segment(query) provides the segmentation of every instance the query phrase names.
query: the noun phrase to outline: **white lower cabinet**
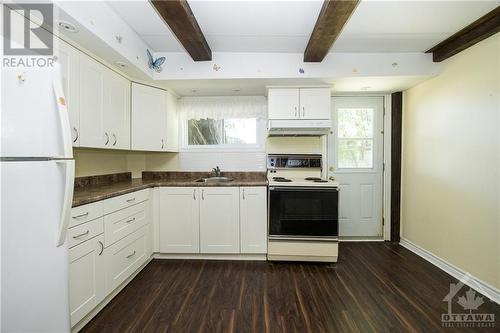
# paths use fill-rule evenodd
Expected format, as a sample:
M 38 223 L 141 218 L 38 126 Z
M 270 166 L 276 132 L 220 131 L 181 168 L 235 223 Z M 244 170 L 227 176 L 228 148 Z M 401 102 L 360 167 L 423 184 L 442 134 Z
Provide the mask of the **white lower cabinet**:
M 146 257 L 147 247 L 146 243 L 149 238 L 147 234 L 147 228 L 144 227 L 115 243 L 104 250 L 104 255 L 106 267 L 105 272 L 106 277 L 105 282 L 107 296 L 109 294 L 123 282 L 145 262 L 147 261 L 148 257 Z
M 267 191 L 265 187 L 161 187 L 159 191 L 159 252 L 164 253 L 176 253 L 183 254 L 194 253 L 217 254 L 265 254 L 267 250 Z
M 162 187 L 160 190 L 160 197 L 159 204 L 160 208 L 159 243 L 159 250 L 163 253 L 199 253 L 199 201 L 200 193 L 198 188 L 182 187 Z
M 239 187 L 205 187 L 201 189 L 200 214 L 200 249 L 202 253 L 240 253 L 239 228 Z
M 70 225 L 67 238 L 69 250 L 69 283 L 71 326 L 75 326 L 150 258 L 152 254 L 152 227 L 150 221 L 149 189 L 147 189 L 78 207 L 72 209 Z
M 240 187 L 240 239 L 241 253 L 256 254 L 263 254 L 267 253 L 267 187 Z
M 104 236 L 100 235 L 82 243 L 74 247 L 69 250 L 69 282 L 71 325 L 75 325 L 102 301 L 105 296 L 105 267 L 103 254 L 104 246 Z

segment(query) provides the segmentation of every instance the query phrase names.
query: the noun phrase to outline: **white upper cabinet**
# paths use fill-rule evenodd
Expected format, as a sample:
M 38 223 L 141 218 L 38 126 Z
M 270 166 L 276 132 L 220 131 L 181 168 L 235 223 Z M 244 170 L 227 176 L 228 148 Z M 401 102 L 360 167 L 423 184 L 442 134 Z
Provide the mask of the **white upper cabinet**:
M 198 188 L 186 187 L 162 187 L 160 190 L 160 197 L 159 204 L 160 208 L 159 239 L 159 248 L 161 253 L 199 253 L 199 201 L 200 193 Z
M 117 149 L 130 149 L 130 81 L 96 61 L 81 53 L 80 60 L 80 79 L 79 83 L 80 115 L 80 146 L 85 147 Z
M 105 91 L 104 100 L 104 125 L 105 131 L 109 136 L 110 140 L 107 147 L 115 149 L 130 149 L 130 82 L 120 75 L 110 70 L 105 69 L 104 82 Z
M 58 61 L 61 68 L 62 82 L 63 88 L 67 103 L 72 134 L 73 146 L 80 146 L 80 133 L 79 88 L 79 71 L 80 73 L 79 64 L 80 52 L 68 44 L 61 41 L 59 44 Z
M 106 133 L 104 121 L 104 68 L 101 64 L 87 56 L 80 57 L 80 146 L 87 147 L 102 148 L 107 147 L 110 141 L 109 133 Z
M 268 90 L 268 119 L 295 119 L 299 117 L 299 90 L 291 88 L 274 88 Z
M 327 87 L 323 88 L 270 88 L 268 92 L 268 118 L 272 120 L 294 120 L 298 119 L 309 120 L 328 120 L 331 118 L 330 99 L 330 88 Z
M 331 119 L 331 99 L 330 88 L 299 88 L 300 94 L 300 119 Z
M 132 142 L 131 146 L 132 150 L 161 151 L 167 151 L 167 92 L 163 90 L 135 83 L 132 83 Z
M 240 229 L 241 253 L 252 254 L 263 254 L 267 253 L 267 187 L 240 187 Z
M 200 190 L 201 194 L 200 209 L 200 248 L 202 253 L 240 253 L 239 228 L 239 187 L 202 187 Z

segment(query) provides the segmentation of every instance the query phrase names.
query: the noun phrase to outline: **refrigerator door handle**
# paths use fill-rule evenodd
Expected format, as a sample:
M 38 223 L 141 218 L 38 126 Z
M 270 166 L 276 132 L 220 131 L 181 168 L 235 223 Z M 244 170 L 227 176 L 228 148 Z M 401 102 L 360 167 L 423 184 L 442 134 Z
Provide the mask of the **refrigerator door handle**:
M 72 142 L 73 142 L 70 123 L 69 119 L 69 115 L 67 107 L 67 102 L 65 98 L 63 89 L 60 81 L 57 74 L 53 81 L 53 86 L 60 123 L 61 132 L 63 143 L 63 148 L 64 150 L 62 158 L 73 158 Z
M 64 166 L 65 170 L 65 185 L 63 203 L 60 220 L 58 233 L 57 238 L 57 245 L 58 247 L 64 244 L 69 223 L 70 217 L 70 213 L 72 205 L 73 194 L 74 184 L 74 177 L 75 169 L 74 160 L 59 160 L 55 162 Z

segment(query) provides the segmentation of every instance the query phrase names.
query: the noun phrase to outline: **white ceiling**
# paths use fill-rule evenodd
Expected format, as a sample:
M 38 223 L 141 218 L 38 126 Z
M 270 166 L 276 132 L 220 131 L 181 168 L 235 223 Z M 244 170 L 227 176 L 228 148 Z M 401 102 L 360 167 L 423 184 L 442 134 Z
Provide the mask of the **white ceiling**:
M 411 1 L 404 0 L 393 1 L 364 0 L 359 5 L 342 32 L 332 49 L 333 52 L 423 52 L 496 7 L 500 4 L 500 0 L 488 1 Z M 190 6 L 213 52 L 277 52 L 300 53 L 304 51 L 324 0 L 230 0 L 226 1 L 202 0 L 189 0 Z M 143 39 L 155 52 L 181 52 L 183 48 L 147 0 L 107 2 Z

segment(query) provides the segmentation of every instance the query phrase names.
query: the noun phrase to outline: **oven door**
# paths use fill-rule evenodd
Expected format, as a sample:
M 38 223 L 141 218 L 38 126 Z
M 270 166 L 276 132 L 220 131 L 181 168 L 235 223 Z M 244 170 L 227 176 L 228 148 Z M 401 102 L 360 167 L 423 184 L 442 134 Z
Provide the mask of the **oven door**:
M 338 188 L 304 187 L 270 187 L 269 192 L 269 239 L 318 239 L 333 240 L 338 238 Z

